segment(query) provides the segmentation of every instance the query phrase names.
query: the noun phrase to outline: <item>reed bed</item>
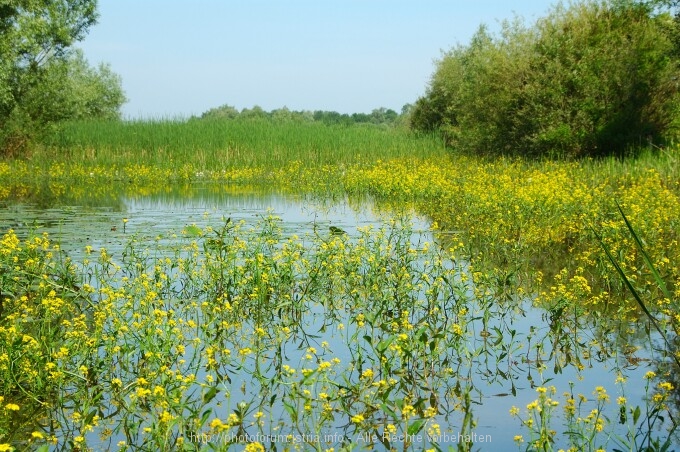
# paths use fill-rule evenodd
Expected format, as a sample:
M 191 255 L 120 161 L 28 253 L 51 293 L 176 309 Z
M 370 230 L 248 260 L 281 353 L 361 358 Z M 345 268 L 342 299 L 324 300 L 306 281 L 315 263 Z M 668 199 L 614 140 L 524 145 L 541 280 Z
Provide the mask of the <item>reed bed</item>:
M 192 119 L 185 120 L 77 122 L 64 124 L 45 137 L 45 147 L 33 153 L 33 160 L 51 162 L 56 159 L 94 165 L 116 165 L 145 164 L 160 168 L 175 168 L 189 163 L 200 170 L 256 167 L 261 168 L 276 168 L 296 160 L 308 166 L 369 163 L 377 159 L 409 157 L 416 153 L 424 157 L 442 152 L 443 144 L 435 137 L 416 137 L 406 129 L 368 124 L 349 126 L 290 120 L 252 119 L 218 120 Z

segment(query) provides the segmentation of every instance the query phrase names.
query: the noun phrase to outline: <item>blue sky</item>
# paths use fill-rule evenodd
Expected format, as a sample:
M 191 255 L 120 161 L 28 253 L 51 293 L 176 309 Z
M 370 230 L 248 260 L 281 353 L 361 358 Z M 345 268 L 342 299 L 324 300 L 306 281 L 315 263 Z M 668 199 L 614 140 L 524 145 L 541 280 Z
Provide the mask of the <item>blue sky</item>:
M 122 76 L 124 89 L 129 100 L 122 110 L 127 118 L 162 118 L 198 115 L 212 107 L 229 104 L 241 109 L 258 105 L 267 110 L 285 106 L 293 110 L 335 110 L 343 113 L 366 112 L 382 106 L 399 111 L 404 104 L 413 102 L 423 94 L 441 52 L 459 43 L 465 44 L 482 22 L 494 30 L 501 19 L 512 18 L 515 13 L 531 22 L 546 14 L 553 0 L 508 1 L 504 0 L 215 0 L 99 0 L 100 19 L 80 45 L 91 64 L 109 63 L 114 71 Z

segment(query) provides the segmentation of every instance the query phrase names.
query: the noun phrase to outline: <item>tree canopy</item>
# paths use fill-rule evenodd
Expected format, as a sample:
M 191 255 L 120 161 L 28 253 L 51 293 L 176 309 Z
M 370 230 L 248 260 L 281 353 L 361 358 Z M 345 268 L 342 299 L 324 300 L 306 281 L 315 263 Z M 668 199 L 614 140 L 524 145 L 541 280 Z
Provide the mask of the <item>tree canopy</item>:
M 649 4 L 623 0 L 579 1 L 553 7 L 547 16 L 530 27 L 520 20 L 505 21 L 499 35 L 492 35 L 482 26 L 468 45 L 457 46 L 445 54 L 438 63 L 425 96 L 417 101 L 411 116 L 412 126 L 418 130 L 440 130 L 451 145 L 459 149 L 475 152 L 529 155 L 556 155 L 573 157 L 622 153 L 643 143 L 660 141 L 677 133 L 680 119 L 680 99 L 677 81 L 680 74 L 677 59 L 673 57 L 674 43 L 669 33 L 672 17 Z
M 66 119 L 89 117 L 116 118 L 125 99 L 122 91 L 120 78 L 105 64 L 95 69 L 90 67 L 81 53 L 73 49 L 73 45 L 84 38 L 89 29 L 97 20 L 97 0 L 5 0 L 0 3 L 0 150 L 11 153 L 25 144 L 33 132 L 46 124 Z

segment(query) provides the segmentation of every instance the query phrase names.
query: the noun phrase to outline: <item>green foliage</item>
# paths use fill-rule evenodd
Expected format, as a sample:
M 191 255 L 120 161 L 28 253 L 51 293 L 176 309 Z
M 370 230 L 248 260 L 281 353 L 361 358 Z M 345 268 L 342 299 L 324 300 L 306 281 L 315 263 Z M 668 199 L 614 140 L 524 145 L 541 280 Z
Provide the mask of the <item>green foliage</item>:
M 81 52 L 71 50 L 73 44 L 83 38 L 88 30 L 96 21 L 96 0 L 62 0 L 46 2 L 31 1 L 5 1 L 0 8 L 0 152 L 11 155 L 21 153 L 29 141 L 46 125 L 66 119 L 77 119 L 91 117 L 111 119 L 119 117 L 119 108 L 125 100 L 122 90 L 120 78 L 105 65 L 94 68 L 89 67 Z
M 16 107 L 27 112 L 30 117 L 41 122 L 53 123 L 69 119 L 87 119 L 91 118 L 116 119 L 120 117 L 119 108 L 125 100 L 119 76 L 112 72 L 109 66 L 102 64 L 96 69 L 89 66 L 81 51 L 75 51 L 63 58 L 51 60 L 37 76 L 35 82 L 26 87 L 21 107 Z
M 411 116 L 412 128 L 427 131 L 440 129 L 450 144 L 459 149 L 471 152 L 574 157 L 620 153 L 646 142 L 672 138 L 677 129 L 679 101 L 677 85 L 678 65 L 671 57 L 673 45 L 668 33 L 670 18 L 667 14 L 654 14 L 652 7 L 629 1 L 586 1 L 553 7 L 549 15 L 528 29 L 520 20 L 504 22 L 498 36 L 491 35 L 482 26 L 469 45 L 456 47 L 444 55 L 438 64 L 425 97 L 419 99 Z
M 32 0 L 5 0 L 0 6 L 0 113 L 6 116 L 20 95 L 23 83 L 53 56 L 59 56 L 75 42 L 83 38 L 88 28 L 96 22 L 96 0 L 62 0 L 47 2 Z
M 205 112 L 201 116 L 201 118 L 206 119 L 232 119 L 238 117 L 239 113 L 238 109 L 230 105 L 226 104 L 219 107 L 213 108 Z
M 310 122 L 315 121 L 330 125 L 374 124 L 391 126 L 400 125 L 405 122 L 405 118 L 410 114 L 411 106 L 407 104 L 402 109 L 401 115 L 395 111 L 384 107 L 373 109 L 370 114 L 362 113 L 344 114 L 334 111 L 294 111 L 284 107 L 267 112 L 257 105 L 250 109 L 245 108 L 240 112 L 233 106 L 227 104 L 208 110 L 201 115 L 200 119 L 234 119 L 238 118 L 245 119 L 271 119 L 275 121 L 289 121 Z
M 413 157 L 415 149 L 419 158 L 442 155 L 443 147 L 440 139 L 435 136 L 419 137 L 404 128 L 367 124 L 348 126 L 344 124 L 327 124 L 318 120 L 279 120 L 271 118 L 251 118 L 239 116 L 234 119 L 205 119 L 141 121 L 68 121 L 43 136 L 41 146 L 32 153 L 32 162 L 42 162 L 49 166 L 52 161 L 95 161 L 109 167 L 113 165 L 148 164 L 161 168 L 177 168 L 192 163 L 206 169 L 219 168 L 257 167 L 277 170 L 292 162 L 301 162 L 304 166 L 325 165 L 343 165 L 404 157 Z

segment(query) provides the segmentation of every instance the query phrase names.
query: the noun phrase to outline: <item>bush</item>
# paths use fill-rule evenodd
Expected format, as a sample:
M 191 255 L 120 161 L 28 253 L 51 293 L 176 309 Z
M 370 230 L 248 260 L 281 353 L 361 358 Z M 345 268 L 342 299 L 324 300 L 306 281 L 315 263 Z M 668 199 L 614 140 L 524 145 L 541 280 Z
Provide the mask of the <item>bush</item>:
M 0 149 L 5 156 L 14 157 L 24 153 L 28 144 L 47 128 L 66 120 L 103 119 L 120 119 L 120 108 L 126 99 L 122 89 L 120 77 L 111 71 L 110 67 L 103 64 L 96 68 L 89 66 L 81 51 L 74 51 L 61 58 L 55 58 L 36 71 L 23 86 L 20 100 L 9 111 L 6 117 L 0 119 Z
M 670 17 L 666 14 L 654 14 L 649 6 L 627 1 L 586 1 L 553 8 L 547 17 L 528 29 L 521 21 L 505 22 L 499 35 L 493 37 L 482 26 L 468 46 L 459 46 L 446 53 L 438 63 L 425 97 L 417 101 L 412 117 L 412 126 L 419 130 L 440 129 L 450 145 L 462 150 L 483 153 L 573 157 L 622 153 L 632 147 L 673 137 L 678 129 L 679 95 L 676 81 L 679 74 L 677 62 L 672 57 L 673 45 L 667 33 Z
M 0 7 L 0 155 L 15 156 L 25 152 L 31 141 L 37 138 L 43 129 L 64 119 L 101 118 L 108 119 L 119 116 L 119 108 L 125 101 L 120 80 L 105 64 L 95 69 L 89 66 L 80 52 L 73 49 L 74 44 L 83 39 L 91 26 L 95 24 L 98 16 L 96 0 L 52 0 L 50 1 L 4 1 Z

